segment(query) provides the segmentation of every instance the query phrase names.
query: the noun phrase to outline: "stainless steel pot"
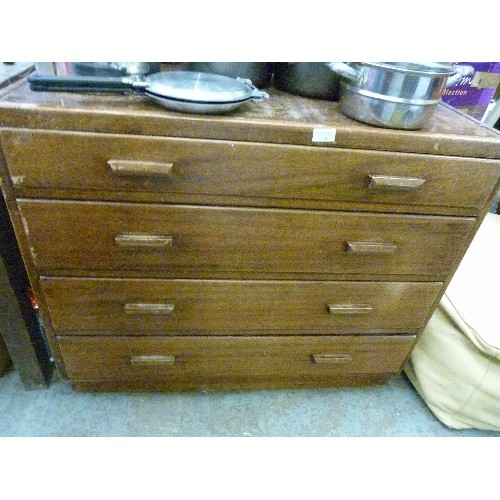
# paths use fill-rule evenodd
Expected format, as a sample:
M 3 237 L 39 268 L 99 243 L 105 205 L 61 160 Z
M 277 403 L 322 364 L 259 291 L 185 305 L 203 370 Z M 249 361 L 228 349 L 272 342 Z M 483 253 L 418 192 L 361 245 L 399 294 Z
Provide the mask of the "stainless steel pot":
M 440 100 L 446 86 L 454 85 L 463 77 L 475 71 L 469 66 L 461 66 L 453 67 L 450 63 L 374 62 L 356 62 L 354 63 L 327 63 L 328 67 L 342 77 L 340 84 L 340 110 L 346 115 L 356 120 L 372 125 L 390 128 L 415 130 L 424 126 L 431 116 Z
M 134 75 L 147 75 L 161 71 L 161 64 L 157 62 L 71 62 L 72 70 L 71 74 L 86 76 L 113 76 L 120 77 Z
M 133 92 L 137 94 L 143 94 L 153 99 L 163 106 L 172 110 L 191 113 L 212 114 L 220 114 L 228 112 L 251 100 L 267 100 L 270 96 L 265 92 L 261 91 L 254 86 L 251 81 L 243 79 L 236 79 L 220 75 L 196 72 L 178 71 L 167 71 L 153 74 L 145 77 L 126 77 L 122 78 L 110 77 L 58 76 L 33 74 L 28 77 L 28 81 L 32 90 L 41 91 L 119 93 Z
M 330 70 L 324 63 L 318 62 L 281 62 L 275 63 L 274 74 L 274 86 L 279 89 L 292 94 L 313 98 L 338 101 L 339 97 L 339 90 L 340 76 Z

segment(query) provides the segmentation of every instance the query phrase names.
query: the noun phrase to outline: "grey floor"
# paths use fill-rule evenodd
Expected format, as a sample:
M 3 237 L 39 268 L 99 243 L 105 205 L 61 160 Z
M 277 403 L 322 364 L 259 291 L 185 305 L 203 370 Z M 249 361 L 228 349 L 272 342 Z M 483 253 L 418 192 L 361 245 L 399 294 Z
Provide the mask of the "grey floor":
M 268 437 L 327 437 L 340 436 L 349 437 L 422 436 L 435 437 L 446 436 L 459 437 L 500 436 L 500 432 L 448 429 L 432 414 L 404 374 L 394 376 L 386 385 L 360 388 L 231 392 L 177 393 L 83 393 L 75 391 L 68 382 L 57 380 L 48 388 L 31 391 L 25 390 L 16 372 L 12 370 L 0 379 L 0 436 L 5 437 L 125 437 L 129 436 L 160 437 L 241 437 L 245 436 Z

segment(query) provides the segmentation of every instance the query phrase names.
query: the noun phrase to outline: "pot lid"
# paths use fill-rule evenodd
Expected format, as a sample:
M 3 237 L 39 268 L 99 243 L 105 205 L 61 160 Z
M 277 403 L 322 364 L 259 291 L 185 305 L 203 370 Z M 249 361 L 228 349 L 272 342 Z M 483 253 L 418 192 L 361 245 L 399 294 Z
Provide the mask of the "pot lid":
M 168 71 L 149 75 L 146 79 L 147 84 L 146 93 L 162 97 L 185 101 L 191 101 L 201 103 L 227 103 L 243 101 L 250 98 L 255 89 L 249 80 L 237 79 L 221 75 L 208 73 L 184 71 Z
M 428 76 L 437 75 L 450 75 L 455 72 L 451 63 L 435 62 L 369 62 L 367 63 L 361 63 L 368 66 L 372 66 L 405 73 L 418 74 L 427 74 Z

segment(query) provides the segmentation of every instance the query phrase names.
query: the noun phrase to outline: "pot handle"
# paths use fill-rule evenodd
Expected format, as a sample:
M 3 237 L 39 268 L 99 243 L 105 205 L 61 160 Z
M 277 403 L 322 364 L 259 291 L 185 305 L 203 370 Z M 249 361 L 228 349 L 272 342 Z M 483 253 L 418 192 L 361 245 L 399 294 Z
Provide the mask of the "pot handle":
M 126 78 L 116 77 L 77 76 L 53 75 L 30 74 L 28 78 L 30 89 L 36 91 L 83 92 L 106 92 L 117 93 L 131 91 L 132 87 L 132 83 L 130 79 Z
M 446 87 L 454 86 L 464 77 L 473 74 L 475 70 L 473 66 L 467 65 L 462 66 L 458 66 L 454 67 L 455 73 L 449 77 L 446 83 Z
M 327 67 L 333 71 L 333 72 L 337 73 L 343 77 L 357 84 L 363 83 L 363 75 L 358 71 L 354 69 L 347 64 L 343 62 L 328 62 L 330 63 L 325 63 Z
M 244 83 L 250 87 L 252 91 L 251 96 L 250 94 L 249 99 L 254 100 L 260 100 L 260 101 L 269 99 L 269 94 L 266 92 L 260 90 L 256 87 L 255 87 L 251 81 L 252 80 L 241 78 L 242 77 L 238 77 L 235 79 L 243 83 Z

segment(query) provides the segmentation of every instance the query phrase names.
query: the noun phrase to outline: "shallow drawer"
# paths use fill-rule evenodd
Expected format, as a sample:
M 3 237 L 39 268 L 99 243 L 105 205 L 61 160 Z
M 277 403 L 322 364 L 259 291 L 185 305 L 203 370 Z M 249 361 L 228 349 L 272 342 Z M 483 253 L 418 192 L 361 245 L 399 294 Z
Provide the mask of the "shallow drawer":
M 207 337 L 165 338 L 103 337 L 58 337 L 67 373 L 72 381 L 110 381 L 135 382 L 144 388 L 161 380 L 163 388 L 184 389 L 200 389 L 223 386 L 243 387 L 252 382 L 257 386 L 287 385 L 292 381 L 297 381 L 302 385 L 307 385 L 335 383 L 337 376 L 345 374 L 379 374 L 399 371 L 415 340 L 414 336 L 379 337 L 375 336 L 352 337 Z
M 274 209 L 246 209 L 213 207 L 19 200 L 34 259 L 41 272 L 84 273 L 102 271 L 144 275 L 145 271 L 155 276 L 184 277 L 217 277 L 218 273 L 254 273 L 278 275 L 283 273 L 392 275 L 421 275 L 441 277 L 446 275 L 466 244 L 466 237 L 474 225 L 474 219 L 434 216 L 382 215 L 355 213 Z
M 218 141 L 30 130 L 2 130 L 1 138 L 7 163 L 16 188 L 22 190 L 31 188 L 57 190 L 57 197 L 73 196 L 65 190 L 105 191 L 124 200 L 133 193 L 144 200 L 155 201 L 169 200 L 167 194 L 174 196 L 173 201 L 183 202 L 181 195 L 202 195 L 210 197 L 223 197 L 226 204 L 241 204 L 238 197 L 247 197 L 245 205 L 257 203 L 257 199 L 267 199 L 278 205 L 284 200 L 298 207 L 304 203 L 321 202 L 325 208 L 336 202 L 354 202 L 360 211 L 381 204 L 396 204 L 399 211 L 418 211 L 418 207 L 427 207 L 427 212 L 440 213 L 448 207 L 465 207 L 468 214 L 476 214 L 485 205 L 500 175 L 499 163 L 491 160 L 314 147 Z M 208 198 L 207 203 L 217 203 L 216 199 Z
M 93 279 L 43 278 L 42 284 L 54 329 L 59 332 L 113 334 L 173 334 L 223 334 L 229 332 L 244 334 L 269 334 L 281 332 L 289 334 L 311 333 L 315 334 L 336 333 L 414 333 L 423 323 L 443 283 L 367 282 L 250 281 L 189 280 Z

